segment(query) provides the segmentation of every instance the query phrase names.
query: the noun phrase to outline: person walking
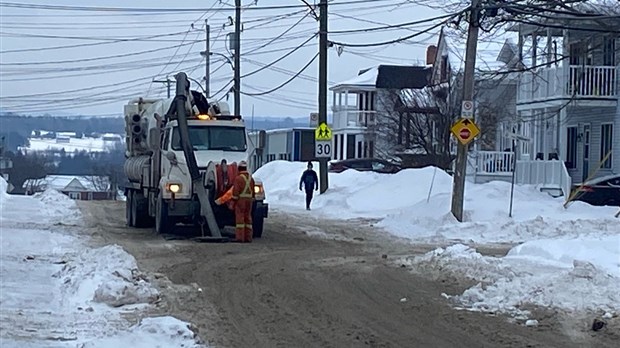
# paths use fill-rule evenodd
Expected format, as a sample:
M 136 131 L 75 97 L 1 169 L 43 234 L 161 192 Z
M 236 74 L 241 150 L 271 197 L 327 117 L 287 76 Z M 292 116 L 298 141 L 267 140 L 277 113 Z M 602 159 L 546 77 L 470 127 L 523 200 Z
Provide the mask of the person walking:
M 254 180 L 247 170 L 247 163 L 244 161 L 240 161 L 238 165 L 239 172 L 234 181 L 232 191 L 232 199 L 234 203 L 236 231 L 235 236 L 235 242 L 248 243 L 252 242 L 252 237 L 253 233 L 252 226 L 252 207 L 255 196 L 254 188 L 255 184 Z
M 302 185 L 304 186 L 306 195 L 306 210 L 311 210 L 310 206 L 313 196 L 313 189 L 318 191 L 318 178 L 316 173 L 313 169 L 312 162 L 308 161 L 307 170 L 304 171 L 302 175 L 300 181 L 299 186 L 300 192 L 302 189 Z

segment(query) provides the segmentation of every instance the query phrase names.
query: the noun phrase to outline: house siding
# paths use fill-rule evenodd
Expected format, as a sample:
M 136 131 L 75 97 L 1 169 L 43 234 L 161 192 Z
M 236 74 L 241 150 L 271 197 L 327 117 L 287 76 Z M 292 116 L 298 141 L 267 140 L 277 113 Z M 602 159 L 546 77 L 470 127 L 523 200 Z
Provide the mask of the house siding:
M 619 172 L 620 156 L 616 155 L 612 157 L 612 169 L 598 169 L 595 174 L 592 174 L 595 169 L 599 167 L 600 163 L 601 137 L 601 125 L 605 123 L 614 123 L 612 144 L 613 154 L 620 152 L 620 143 L 617 136 L 618 132 L 620 114 L 618 108 L 604 107 L 569 107 L 567 110 L 567 119 L 565 127 L 572 126 L 577 126 L 577 134 L 583 134 L 585 125 L 590 125 L 590 152 L 588 170 L 585 174 L 584 164 L 585 146 L 584 139 L 577 143 L 577 167 L 569 170 L 574 183 L 580 183 L 589 176 L 598 177 Z M 561 152 L 565 153 L 567 144 L 566 134 L 563 136 Z

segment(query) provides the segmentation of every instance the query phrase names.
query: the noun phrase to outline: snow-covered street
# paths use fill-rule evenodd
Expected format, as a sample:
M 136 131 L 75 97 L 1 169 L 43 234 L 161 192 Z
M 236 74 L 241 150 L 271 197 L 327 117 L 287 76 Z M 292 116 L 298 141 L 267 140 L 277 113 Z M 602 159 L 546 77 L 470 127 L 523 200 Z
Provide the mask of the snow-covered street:
M 265 183 L 267 199 L 272 208 L 263 238 L 243 247 L 238 244 L 204 244 L 181 240 L 166 240 L 148 230 L 126 228 L 123 202 L 108 201 L 76 202 L 53 190 L 29 197 L 1 195 L 1 225 L 0 342 L 3 347 L 198 347 L 206 343 L 215 346 L 270 346 L 281 344 L 355 346 L 375 343 L 390 346 L 426 345 L 439 347 L 486 345 L 553 346 L 570 339 L 569 347 L 590 344 L 605 346 L 619 334 L 620 226 L 613 207 L 595 207 L 577 202 L 564 209 L 561 198 L 554 198 L 532 187 L 516 186 L 513 217 L 508 217 L 509 184 L 494 182 L 482 185 L 467 184 L 465 209 L 467 221 L 459 224 L 449 213 L 451 177 L 433 168 L 406 170 L 394 175 L 349 171 L 330 175 L 330 191 L 314 198 L 312 211 L 304 210 L 304 197 L 298 185 L 305 164 L 276 161 L 264 166 L 254 175 Z M 595 318 L 606 322 L 608 330 L 590 337 L 588 327 Z
M 113 245 L 96 248 L 91 245 L 85 237 L 75 233 L 69 228 L 81 223 L 80 213 L 74 201 L 55 191 L 48 191 L 31 197 L 6 195 L 6 181 L 0 178 L 0 225 L 0 347 L 116 347 L 121 346 L 144 347 L 192 347 L 197 342 L 187 324 L 171 317 L 143 318 L 149 305 L 159 299 L 158 290 L 138 268 L 136 260 L 119 246 Z
M 450 213 L 452 178 L 441 170 L 428 167 L 420 169 L 407 169 L 393 175 L 349 170 L 339 174 L 329 173 L 330 190 L 314 199 L 311 215 L 338 218 L 377 218 L 375 226 L 412 244 L 421 243 L 446 246 L 422 256 L 406 257 L 398 261 L 415 271 L 440 274 L 451 273 L 462 280 L 473 280 L 477 284 L 462 293 L 443 295 L 456 306 L 478 311 L 509 314 L 524 320 L 529 318 L 526 308 L 534 306 L 617 318 L 620 312 L 620 220 L 614 217 L 618 207 L 596 207 L 580 202 L 574 202 L 566 209 L 562 206 L 564 198 L 554 198 L 532 186 L 515 186 L 513 217 L 509 217 L 510 184 L 505 182 L 492 182 L 485 184 L 467 183 L 465 201 L 466 222 L 458 223 Z M 285 211 L 302 209 L 304 197 L 298 190 L 299 178 L 306 164 L 275 161 L 261 167 L 255 175 L 262 179 L 275 208 Z M 486 257 L 476 252 L 476 247 L 497 244 L 512 246 L 506 257 Z

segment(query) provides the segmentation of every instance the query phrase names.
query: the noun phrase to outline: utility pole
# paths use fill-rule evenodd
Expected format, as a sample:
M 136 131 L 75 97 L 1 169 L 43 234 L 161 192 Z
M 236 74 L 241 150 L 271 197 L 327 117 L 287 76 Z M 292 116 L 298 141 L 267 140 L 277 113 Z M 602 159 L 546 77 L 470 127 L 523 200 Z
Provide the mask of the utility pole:
M 327 67 L 328 39 L 327 35 L 328 29 L 328 0 L 320 0 L 319 7 L 319 75 L 318 106 L 319 107 L 318 124 L 327 123 Z M 322 195 L 328 188 L 328 175 L 327 168 L 328 158 L 319 158 L 320 192 Z
M 468 19 L 469 24 L 465 60 L 465 67 L 463 81 L 463 101 L 473 101 L 474 77 L 479 26 L 479 6 L 480 0 L 472 0 L 472 8 Z M 457 146 L 457 154 L 453 184 L 451 211 L 454 216 L 459 222 L 463 222 L 463 210 L 466 168 L 467 170 L 468 145 L 464 145 L 459 142 Z
M 240 69 L 240 58 L 241 50 L 240 52 L 241 18 L 241 0 L 235 0 L 235 27 L 234 48 L 235 52 L 234 57 L 234 110 L 235 116 L 241 116 L 240 103 L 240 90 L 241 86 Z
M 166 84 L 167 88 L 167 98 L 170 98 L 171 96 L 171 83 L 174 82 L 167 77 L 166 76 L 166 80 L 153 80 L 154 83 L 162 83 Z
M 208 19 L 205 19 L 206 42 L 205 51 L 205 57 L 206 61 L 205 68 L 205 91 L 207 100 L 210 96 L 210 27 L 208 23 Z

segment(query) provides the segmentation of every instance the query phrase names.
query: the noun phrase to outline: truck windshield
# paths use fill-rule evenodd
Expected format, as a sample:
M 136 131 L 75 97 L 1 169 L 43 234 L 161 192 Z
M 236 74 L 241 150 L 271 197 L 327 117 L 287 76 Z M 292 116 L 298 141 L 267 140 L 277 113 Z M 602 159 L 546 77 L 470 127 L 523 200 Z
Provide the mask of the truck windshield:
M 245 128 L 241 127 L 213 126 L 189 126 L 189 135 L 191 143 L 195 151 L 204 150 L 212 150 L 235 151 L 243 152 L 247 149 L 245 132 Z M 179 130 L 175 127 L 173 131 L 172 140 L 172 149 L 176 151 L 182 150 Z

